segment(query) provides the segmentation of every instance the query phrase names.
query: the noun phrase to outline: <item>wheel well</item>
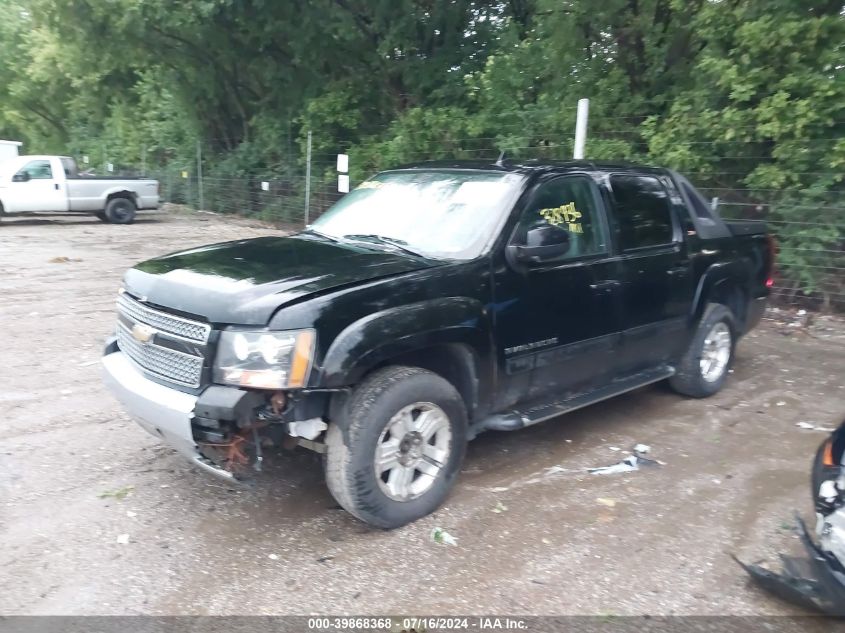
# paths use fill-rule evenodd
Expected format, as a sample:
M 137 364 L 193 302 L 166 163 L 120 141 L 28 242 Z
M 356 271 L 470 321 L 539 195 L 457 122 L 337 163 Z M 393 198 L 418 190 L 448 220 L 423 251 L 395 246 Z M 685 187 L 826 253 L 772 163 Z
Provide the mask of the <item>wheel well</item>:
M 386 360 L 371 370 L 375 370 L 388 365 L 401 365 L 419 367 L 437 374 L 454 386 L 465 403 L 468 419 L 472 420 L 478 407 L 478 374 L 475 354 L 468 345 L 454 343 L 436 345 L 401 354 Z
M 131 202 L 137 207 L 137 202 L 136 197 L 134 193 L 130 191 L 120 191 L 109 194 L 106 199 L 106 204 L 108 204 L 112 199 L 121 198 L 127 199 Z
M 741 331 L 743 331 L 746 318 L 747 306 L 746 293 L 734 282 L 725 281 L 725 282 L 718 284 L 712 290 L 708 299 L 711 302 L 723 304 L 729 308 L 736 319 Z

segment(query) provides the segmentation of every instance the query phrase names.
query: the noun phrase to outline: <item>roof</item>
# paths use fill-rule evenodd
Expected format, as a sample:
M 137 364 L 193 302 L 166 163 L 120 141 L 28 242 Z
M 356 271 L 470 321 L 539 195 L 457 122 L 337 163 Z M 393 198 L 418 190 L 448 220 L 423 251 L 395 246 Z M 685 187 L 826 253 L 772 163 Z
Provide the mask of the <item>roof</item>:
M 70 157 L 57 155 L 21 155 L 16 158 L 22 159 L 39 160 L 47 160 L 55 158 L 62 159 L 68 159 L 72 160 Z
M 666 169 L 650 166 L 619 162 L 578 160 L 561 161 L 557 160 L 511 160 L 506 158 L 500 162 L 495 162 L 476 160 L 446 160 L 426 161 L 403 165 L 396 168 L 404 170 L 421 169 L 461 169 L 510 172 L 529 174 L 548 172 L 587 171 L 629 171 L 659 173 L 665 173 Z
M 15 141 L 5 140 L 0 139 L 0 144 L 5 144 L 9 145 L 22 146 L 23 143 L 19 141 Z

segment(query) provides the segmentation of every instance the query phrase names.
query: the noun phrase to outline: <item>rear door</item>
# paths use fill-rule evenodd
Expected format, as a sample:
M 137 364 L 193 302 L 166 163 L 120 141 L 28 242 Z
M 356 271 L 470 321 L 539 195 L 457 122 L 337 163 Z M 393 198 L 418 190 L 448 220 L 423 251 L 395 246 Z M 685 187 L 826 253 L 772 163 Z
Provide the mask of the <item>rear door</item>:
M 506 260 L 495 272 L 494 300 L 495 328 L 503 388 L 498 393 L 497 407 L 502 408 L 526 400 L 564 397 L 587 391 L 606 380 L 612 366 L 613 356 L 620 335 L 616 302 L 618 261 L 611 257 L 609 233 L 604 206 L 597 186 L 588 175 L 566 175 L 556 177 L 538 185 L 523 210 L 508 244 L 524 246 L 529 229 L 549 223 L 569 231 L 570 251 L 552 261 L 531 267 Z
M 681 351 L 687 338 L 688 313 L 694 291 L 691 272 L 691 263 L 685 247 L 679 221 L 675 214 L 672 195 L 660 176 L 649 174 L 622 173 L 609 175 L 608 183 L 612 202 L 612 217 L 618 249 L 621 255 L 622 270 L 621 309 L 622 328 L 621 369 L 627 372 L 638 371 L 674 361 Z
M 45 158 L 38 158 L 26 162 L 14 173 L 6 188 L 5 203 L 8 212 L 27 212 L 36 211 L 55 212 L 67 211 L 67 198 L 63 184 L 65 180 L 59 161 Z

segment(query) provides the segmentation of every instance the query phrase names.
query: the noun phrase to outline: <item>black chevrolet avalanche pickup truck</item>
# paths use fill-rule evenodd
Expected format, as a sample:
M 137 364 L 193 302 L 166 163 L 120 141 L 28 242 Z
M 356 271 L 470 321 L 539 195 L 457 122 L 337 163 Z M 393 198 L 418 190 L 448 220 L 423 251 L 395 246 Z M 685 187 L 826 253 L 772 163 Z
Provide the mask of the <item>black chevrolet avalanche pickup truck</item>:
M 453 162 L 420 164 L 383 172 L 362 183 L 301 233 L 208 245 L 146 261 L 127 271 L 119 294 L 116 336 L 107 342 L 102 361 L 107 385 L 138 423 L 208 471 L 235 480 L 261 467 L 262 454 L 275 446 L 303 446 L 323 454 L 327 484 L 340 506 L 367 523 L 384 528 L 398 527 L 432 512 L 444 501 L 460 470 L 468 440 L 487 430 L 516 430 L 663 379 L 679 393 L 698 398 L 716 393 L 725 383 L 737 340 L 760 321 L 771 283 L 774 250 L 763 222 L 724 222 L 684 177 L 667 169 L 580 162 L 500 163 Z

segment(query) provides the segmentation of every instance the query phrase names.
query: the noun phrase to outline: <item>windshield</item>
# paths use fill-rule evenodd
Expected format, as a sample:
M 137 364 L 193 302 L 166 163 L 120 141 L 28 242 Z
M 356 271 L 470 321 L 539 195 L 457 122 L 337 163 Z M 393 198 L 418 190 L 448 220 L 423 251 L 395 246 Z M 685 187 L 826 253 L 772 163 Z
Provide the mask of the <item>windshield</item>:
M 466 170 L 421 170 L 384 172 L 363 183 L 336 203 L 311 226 L 313 230 L 329 237 L 375 244 L 392 245 L 427 257 L 449 259 L 472 259 L 483 253 L 519 194 L 524 177 L 517 174 Z

